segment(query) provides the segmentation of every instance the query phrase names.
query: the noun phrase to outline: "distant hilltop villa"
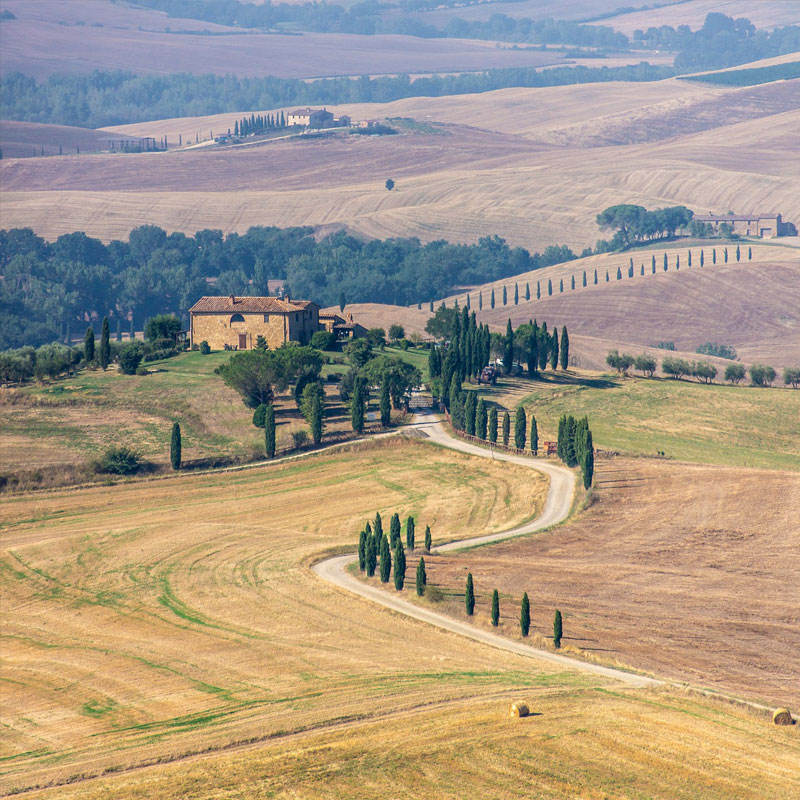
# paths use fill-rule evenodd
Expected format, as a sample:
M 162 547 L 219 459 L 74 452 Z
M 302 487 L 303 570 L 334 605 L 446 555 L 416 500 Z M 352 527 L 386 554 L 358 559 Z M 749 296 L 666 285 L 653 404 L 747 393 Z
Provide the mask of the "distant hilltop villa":
M 731 213 L 724 215 L 709 214 L 705 215 L 694 215 L 693 220 L 710 226 L 714 233 L 720 233 L 720 225 L 729 225 L 733 233 L 740 235 L 765 239 L 788 235 L 796 235 L 795 226 L 791 223 L 783 223 L 781 213 L 766 213 L 736 214 Z

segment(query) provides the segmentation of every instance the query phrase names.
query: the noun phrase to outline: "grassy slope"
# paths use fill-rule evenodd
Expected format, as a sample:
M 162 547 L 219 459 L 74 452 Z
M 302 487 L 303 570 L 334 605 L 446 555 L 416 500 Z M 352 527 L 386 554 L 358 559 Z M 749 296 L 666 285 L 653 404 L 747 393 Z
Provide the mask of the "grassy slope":
M 0 450 L 0 470 L 81 461 L 95 457 L 108 446 L 125 444 L 139 449 L 143 455 L 156 461 L 163 461 L 167 458 L 172 420 L 181 422 L 185 458 L 216 456 L 246 456 L 263 451 L 263 432 L 252 425 L 252 411 L 243 404 L 238 394 L 227 387 L 213 370 L 232 355 L 221 351 L 204 356 L 197 352 L 188 352 L 171 359 L 147 365 L 154 373 L 147 376 L 125 376 L 115 371 L 85 370 L 70 378 L 46 385 L 30 385 L 14 393 L 14 399 L 0 405 L 0 414 L 5 434 Z M 307 427 L 290 395 L 278 399 L 278 448 L 288 445 L 292 431 Z M 349 427 L 334 386 L 328 384 L 329 401 L 326 424 L 328 432 Z M 345 371 L 344 365 L 324 366 L 323 374 Z
M 531 382 L 524 379 L 501 379 L 499 386 L 484 393 L 510 409 L 522 401 L 539 422 L 541 438 L 555 438 L 559 417 L 564 413 L 588 416 L 596 447 L 653 456 L 661 449 L 671 458 L 700 463 L 800 470 L 800 391 L 759 389 L 746 386 L 708 385 L 687 381 L 629 378 L 624 380 L 610 375 L 601 376 L 579 373 L 553 378 L 549 370 L 541 381 Z

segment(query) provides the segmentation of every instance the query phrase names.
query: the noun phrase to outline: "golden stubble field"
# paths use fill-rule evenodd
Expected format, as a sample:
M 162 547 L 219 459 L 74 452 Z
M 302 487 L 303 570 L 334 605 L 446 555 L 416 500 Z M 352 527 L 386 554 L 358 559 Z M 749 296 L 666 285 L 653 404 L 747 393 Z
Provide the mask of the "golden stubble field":
M 370 140 L 360 137 L 277 142 L 257 147 L 188 150 L 138 156 L 97 156 L 3 161 L 1 175 L 4 183 L 3 226 L 29 225 L 48 238 L 77 229 L 104 239 L 125 237 L 133 226 L 147 222 L 190 233 L 206 227 L 240 232 L 255 224 L 345 226 L 368 237 L 406 236 L 469 242 L 493 233 L 534 251 L 561 242 L 578 252 L 604 235 L 596 228 L 595 215 L 606 206 L 626 201 L 653 207 L 683 203 L 698 211 L 780 211 L 788 221 L 800 221 L 800 173 L 796 153 L 800 80 L 738 90 L 704 87 L 676 80 L 645 84 L 602 84 L 534 89 L 515 89 L 449 98 L 415 98 L 384 105 L 337 107 L 359 117 L 410 116 L 423 122 L 422 131 Z M 239 113 L 217 117 L 124 126 L 118 131 L 136 135 L 202 136 L 232 127 Z M 398 188 L 388 193 L 383 185 L 389 176 Z
M 800 702 L 800 677 L 795 655 L 799 648 L 797 576 L 800 529 L 794 510 L 800 503 L 800 475 L 796 473 L 701 466 L 655 460 L 614 458 L 598 459 L 593 505 L 567 528 L 456 554 L 435 555 L 426 560 L 430 582 L 442 592 L 449 612 L 463 617 L 463 579 L 466 569 L 473 573 L 476 589 L 476 617 L 488 627 L 492 588 L 500 590 L 501 632 L 518 637 L 519 598 L 524 590 L 530 594 L 534 632 L 551 637 L 553 609 L 558 607 L 564 616 L 565 642 L 602 661 L 627 663 L 654 674 L 773 705 L 797 707 Z
M 537 512 L 546 483 L 529 471 L 443 451 L 418 442 L 402 441 L 231 476 L 180 478 L 155 484 L 33 495 L 4 504 L 3 598 L 10 622 L 4 629 L 4 789 L 69 779 L 74 783 L 32 793 L 32 797 L 131 798 L 386 797 L 462 797 L 467 785 L 473 797 L 671 797 L 782 797 L 800 786 L 795 768 L 800 748 L 795 729 L 775 729 L 766 718 L 671 690 L 624 690 L 610 680 L 540 665 L 409 621 L 318 582 L 307 567 L 320 553 L 352 544 L 359 525 L 376 510 L 414 514 L 419 524 L 432 523 L 435 540 L 501 528 Z M 503 717 L 508 701 L 522 697 L 532 705 L 535 716 L 516 723 Z M 128 771 L 149 758 L 163 763 Z M 99 781 L 80 778 L 110 769 Z
M 529 470 L 498 465 L 405 440 L 235 474 L 189 477 L 133 485 L 7 497 L 2 500 L 3 702 L 2 787 L 12 788 L 227 744 L 479 695 L 501 696 L 522 686 L 544 689 L 595 684 L 567 670 L 556 676 L 553 670 L 474 646 L 395 616 L 322 583 L 308 569 L 311 562 L 330 549 L 355 546 L 363 522 L 380 510 L 388 521 L 390 513 L 413 514 L 420 525 L 430 524 L 437 539 L 502 529 L 535 515 L 542 504 L 547 481 Z

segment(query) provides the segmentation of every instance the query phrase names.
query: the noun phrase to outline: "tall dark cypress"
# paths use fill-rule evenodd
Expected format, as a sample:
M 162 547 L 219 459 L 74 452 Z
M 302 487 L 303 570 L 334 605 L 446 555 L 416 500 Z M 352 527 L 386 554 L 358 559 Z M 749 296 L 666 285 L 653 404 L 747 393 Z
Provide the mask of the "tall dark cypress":
M 515 432 L 514 436 L 515 442 L 515 447 L 518 449 L 523 449 L 525 448 L 527 421 L 524 406 L 520 405 L 517 408 L 515 416 Z
M 536 455 L 538 451 L 539 436 L 538 438 L 538 425 L 535 417 L 532 413 L 531 417 L 530 430 L 530 445 L 531 451 Z
M 563 632 L 562 616 L 560 610 L 556 610 L 554 618 L 554 633 L 553 640 L 555 648 L 560 648 Z
M 99 352 L 99 361 L 101 368 L 105 371 L 110 363 L 111 357 L 109 320 L 107 316 L 103 318 L 101 333 L 101 338 Z
M 89 326 L 86 331 L 84 341 L 84 359 L 86 363 L 90 363 L 94 361 L 95 357 L 95 336 L 93 328 Z
M 550 368 L 555 371 L 558 365 L 559 347 L 558 328 L 554 326 L 551 339 L 550 352 Z
M 503 362 L 504 371 L 507 375 L 511 373 L 513 365 L 514 347 L 514 335 L 510 317 L 507 321 Z
M 562 370 L 566 370 L 569 363 L 569 339 L 566 324 L 562 329 L 560 348 L 560 365 Z
M 508 411 L 504 411 L 502 421 L 502 439 L 503 445 L 508 446 L 509 442 L 510 434 L 510 417 Z
M 357 376 L 355 380 L 353 394 L 351 400 L 351 425 L 354 432 L 361 434 L 364 428 L 365 412 L 364 394 L 363 379 Z
M 547 328 L 547 323 L 543 322 L 539 332 L 538 356 L 539 360 L 539 370 L 544 371 L 547 366 L 549 353 L 551 345 L 551 340 Z
M 382 519 L 380 513 L 377 511 L 373 525 L 373 535 L 378 537 L 380 539 L 383 535 Z
M 365 530 L 362 529 L 359 536 L 358 554 L 359 570 L 363 572 L 366 568 L 367 536 Z
M 493 626 L 497 627 L 499 623 L 499 597 L 498 590 L 495 588 L 493 591 L 492 599 L 491 614 L 491 621 Z
M 391 572 L 391 557 L 389 543 L 388 539 L 385 536 L 381 538 L 380 549 L 380 579 L 382 583 L 387 583 L 389 580 Z
M 487 421 L 487 438 L 489 442 L 496 443 L 498 434 L 498 425 L 497 410 L 494 406 L 489 409 Z
M 374 536 L 366 536 L 366 552 L 365 567 L 367 576 L 370 577 L 374 576 L 377 565 L 377 559 L 376 540 Z
M 401 524 L 399 514 L 395 512 L 390 519 L 390 534 L 389 539 L 390 547 L 394 550 L 401 538 Z
M 486 440 L 488 418 L 486 406 L 483 398 L 480 398 L 477 404 L 475 422 L 475 435 L 482 440 Z
M 415 522 L 413 516 L 408 516 L 406 523 L 406 541 L 407 547 L 411 550 L 415 550 Z
M 520 617 L 520 628 L 522 636 L 526 638 L 529 634 L 530 626 L 530 605 L 527 593 L 524 593 L 522 599 Z
M 387 378 L 384 378 L 381 385 L 380 404 L 380 412 L 381 424 L 384 428 L 389 426 L 391 421 L 391 411 L 389 387 L 389 382 Z
M 179 423 L 175 422 L 172 427 L 171 437 L 170 456 L 171 465 L 173 470 L 179 470 L 181 466 L 182 455 L 181 451 L 182 447 L 181 438 L 181 431 Z
M 321 441 L 323 433 L 323 414 L 324 416 L 322 398 L 319 392 L 315 392 L 312 401 L 310 413 L 310 423 L 311 435 L 314 445 L 319 445 Z
M 424 540 L 424 546 L 425 552 L 430 553 L 432 544 L 432 536 L 430 526 L 426 525 Z
M 566 461 L 565 450 L 566 432 L 566 416 L 562 415 L 559 419 L 557 438 L 557 455 L 562 461 Z
M 503 289 L 502 293 L 503 303 L 504 306 L 507 305 L 507 289 L 506 285 L 503 285 Z
M 274 458 L 276 450 L 276 434 L 274 408 L 273 404 L 269 404 L 266 409 L 265 414 L 265 449 L 267 458 L 271 459 Z
M 469 435 L 475 435 L 476 417 L 477 406 L 476 399 L 476 392 L 472 391 L 466 392 L 465 407 L 465 432 Z
M 531 332 L 528 337 L 527 344 L 527 364 L 528 374 L 530 378 L 534 378 L 538 374 L 539 358 L 538 352 L 539 342 L 539 332 L 538 327 L 534 322 Z
M 475 602 L 474 587 L 472 574 L 468 573 L 466 584 L 465 599 L 465 606 L 467 615 L 472 616 L 474 612 Z
M 424 558 L 420 556 L 416 572 L 416 592 L 418 596 L 423 596 L 425 591 L 426 581 L 427 583 Z
M 588 430 L 585 441 L 583 459 L 581 464 L 582 470 L 584 488 L 587 489 L 593 484 L 594 462 L 592 432 Z
M 526 282 L 525 295 L 525 301 L 529 301 L 531 297 L 529 282 Z
M 519 302 L 519 292 L 518 285 L 515 281 L 514 294 L 514 303 L 516 306 Z
M 398 539 L 395 550 L 394 557 L 394 585 L 396 590 L 402 591 L 404 585 L 406 569 L 406 557 L 402 542 Z

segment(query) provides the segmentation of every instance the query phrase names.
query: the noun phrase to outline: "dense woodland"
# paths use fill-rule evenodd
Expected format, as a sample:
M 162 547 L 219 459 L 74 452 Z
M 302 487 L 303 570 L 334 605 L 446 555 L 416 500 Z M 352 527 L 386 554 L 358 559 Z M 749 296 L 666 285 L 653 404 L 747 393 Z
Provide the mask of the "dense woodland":
M 166 312 L 182 316 L 199 297 L 206 294 L 267 295 L 269 279 L 283 279 L 291 295 L 311 299 L 323 306 L 347 302 L 421 303 L 447 295 L 457 286 L 490 281 L 575 258 L 568 247 L 549 247 L 541 254 L 509 246 L 501 237 L 485 237 L 473 246 L 440 241 L 424 244 L 414 238 L 364 241 L 340 232 L 317 242 L 312 228 L 255 227 L 242 235 L 204 229 L 189 237 L 181 233 L 168 234 L 157 226 L 142 226 L 132 230 L 127 241 L 113 241 L 107 245 L 80 232 L 63 235 L 50 244 L 29 229 L 0 230 L 0 349 L 64 339 L 69 334 L 82 334 L 86 326 L 109 316 L 113 330 L 141 330 L 145 319 Z

